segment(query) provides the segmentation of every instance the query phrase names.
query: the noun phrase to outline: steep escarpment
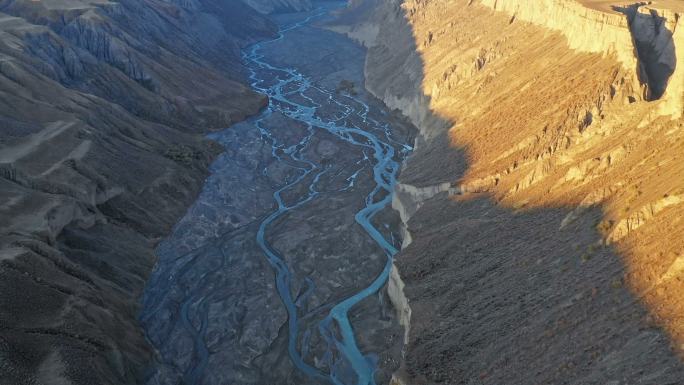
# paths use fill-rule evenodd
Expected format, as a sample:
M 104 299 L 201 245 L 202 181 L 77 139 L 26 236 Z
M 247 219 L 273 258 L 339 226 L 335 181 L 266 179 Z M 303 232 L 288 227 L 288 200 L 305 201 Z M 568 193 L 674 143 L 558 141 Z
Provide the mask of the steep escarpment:
M 678 383 L 684 372 L 679 358 L 684 335 L 680 318 L 684 304 L 680 297 L 684 283 L 681 198 L 684 186 L 681 84 L 679 9 L 676 2 L 624 5 L 600 1 L 479 1 L 356 1 L 335 27 L 367 45 L 366 87 L 392 107 L 400 109 L 419 126 L 422 136 L 402 172 L 394 206 L 400 210 L 410 240 L 395 261 L 397 276 L 390 287 L 401 314 L 409 314 L 404 366 L 396 379 L 408 383 L 556 384 L 561 383 Z
M 0 113 L 3 127 L 0 142 L 0 380 L 4 384 L 62 383 L 67 384 L 134 384 L 152 355 L 137 324 L 137 300 L 154 262 L 153 247 L 196 196 L 207 173 L 207 165 L 219 149 L 198 135 L 210 129 L 225 127 L 259 110 L 266 100 L 243 84 L 238 49 L 254 40 L 273 35 L 276 28 L 255 11 L 239 2 L 221 3 L 206 1 L 158 2 L 154 1 L 89 2 L 85 1 L 4 1 L 0 3 Z

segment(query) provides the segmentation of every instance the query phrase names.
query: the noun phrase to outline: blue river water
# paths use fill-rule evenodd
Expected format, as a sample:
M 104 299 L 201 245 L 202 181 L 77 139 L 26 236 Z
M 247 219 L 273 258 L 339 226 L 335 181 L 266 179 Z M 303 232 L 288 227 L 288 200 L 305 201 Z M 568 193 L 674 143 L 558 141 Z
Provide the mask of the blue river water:
M 257 217 L 256 223 L 245 220 L 244 226 L 229 231 L 219 225 L 239 213 L 231 213 L 227 196 L 235 185 L 225 184 L 236 165 L 219 159 L 212 167 L 212 173 L 198 201 L 158 250 L 160 259 L 145 292 L 141 320 L 150 341 L 163 356 L 146 383 L 150 385 L 168 385 L 181 383 L 190 385 L 224 383 L 208 379 L 210 373 L 217 369 L 217 363 L 211 363 L 216 337 L 211 325 L 218 318 L 213 308 L 226 298 L 226 291 L 234 281 L 227 280 L 224 272 L 236 269 L 236 258 L 225 244 L 238 242 L 233 237 L 236 231 L 254 226 L 253 239 L 275 274 L 275 288 L 287 313 L 287 352 L 294 367 L 312 382 L 339 385 L 374 385 L 378 363 L 376 353 L 360 350 L 349 314 L 354 307 L 383 288 L 389 277 L 398 241 L 375 226 L 386 226 L 373 218 L 390 205 L 396 177 L 402 162 L 412 149 L 409 145 L 396 138 L 389 123 L 378 120 L 385 112 L 372 109 L 362 96 L 323 86 L 297 69 L 272 63 L 266 52 L 294 32 L 328 15 L 330 6 L 309 13 L 305 19 L 282 26 L 277 38 L 250 46 L 243 51 L 243 61 L 248 70 L 251 87 L 269 97 L 268 106 L 256 117 L 249 119 L 261 136 L 256 139 L 271 148 L 269 164 L 283 164 L 295 171 L 278 187 L 256 185 L 248 187 L 258 196 L 260 186 L 273 191 L 271 202 L 260 202 L 266 209 L 273 204 L 274 210 Z M 366 167 L 372 167 L 372 181 L 365 182 L 362 208 L 354 216 L 355 221 L 384 253 L 384 266 L 373 280 L 360 282 L 352 294 L 321 306 L 325 313 L 318 318 L 316 343 L 301 314 L 302 304 L 317 290 L 314 281 L 306 276 L 303 282 L 295 282 L 297 274 L 285 256 L 268 242 L 277 221 L 293 211 L 301 209 L 327 193 L 319 187 L 331 168 L 307 158 L 307 151 L 316 141 L 316 136 L 320 131 L 361 150 L 362 158 L 355 161 L 359 168 L 351 172 L 338 192 L 352 191 Z M 282 138 L 282 127 L 274 127 L 274 116 L 283 116 L 304 129 L 294 144 Z M 238 152 L 240 146 L 231 135 L 233 128 L 208 136 Z M 267 179 L 269 171 L 266 167 L 255 171 Z M 317 360 L 312 360 L 313 349 L 319 353 Z
M 369 106 L 352 95 L 341 96 L 336 91 L 317 88 L 319 92 L 335 102 L 344 113 L 335 121 L 323 120 L 317 113 L 317 109 L 322 106 L 304 95 L 313 86 L 311 80 L 293 68 L 280 68 L 265 62 L 259 53 L 265 45 L 275 44 L 289 32 L 301 27 L 326 13 L 322 11 L 295 24 L 282 28 L 278 38 L 251 46 L 243 56 L 251 72 L 250 77 L 253 88 L 269 96 L 271 102 L 258 123 L 263 135 L 271 141 L 274 157 L 281 158 L 277 150 L 282 147 L 261 123 L 272 113 L 278 112 L 303 123 L 311 130 L 322 129 L 352 144 L 368 148 L 372 153 L 374 178 L 376 186 L 366 198 L 365 207 L 355 215 L 355 220 L 386 253 L 387 259 L 384 269 L 371 284 L 335 305 L 319 325 L 320 334 L 325 336 L 330 348 L 338 351 L 345 362 L 339 364 L 350 366 L 357 377 L 354 383 L 360 385 L 374 384 L 375 361 L 372 356 L 363 354 L 358 348 L 348 314 L 352 307 L 382 288 L 387 281 L 392 267 L 392 259 L 398 250 L 371 222 L 372 217 L 391 203 L 393 189 L 401 163 L 395 157 L 395 146 L 399 147 L 404 155 L 411 149 L 408 145 L 392 141 L 390 127 L 368 117 Z M 308 166 L 302 169 L 300 176 L 278 190 L 273 195 L 278 208 L 261 223 L 257 236 L 257 241 L 276 272 L 277 288 L 289 315 L 289 354 L 294 364 L 309 376 L 327 378 L 334 384 L 343 385 L 334 367 L 329 373 L 324 373 L 304 362 L 296 346 L 298 339 L 298 320 L 297 305 L 293 297 L 290 282 L 292 275 L 284 261 L 265 239 L 265 234 L 269 225 L 286 212 L 293 210 L 318 196 L 315 186 L 323 170 L 308 161 Z M 309 194 L 299 201 L 289 206 L 284 203 L 281 194 L 304 179 L 311 173 L 317 173 L 309 187 Z M 295 146 L 286 149 L 284 153 L 295 161 L 307 163 L 301 156 L 301 150 L 306 147 L 311 134 Z M 351 113 L 357 113 L 365 125 L 376 129 L 371 130 L 341 125 L 342 121 Z M 292 100 L 292 94 L 305 97 L 309 103 L 305 105 Z M 275 84 L 266 86 L 273 74 L 280 80 Z M 385 141 L 381 140 L 373 131 L 383 132 Z M 294 91 L 283 91 L 293 84 L 297 85 Z M 338 328 L 341 339 L 336 336 L 334 326 Z M 267 72 L 269 79 L 260 78 Z

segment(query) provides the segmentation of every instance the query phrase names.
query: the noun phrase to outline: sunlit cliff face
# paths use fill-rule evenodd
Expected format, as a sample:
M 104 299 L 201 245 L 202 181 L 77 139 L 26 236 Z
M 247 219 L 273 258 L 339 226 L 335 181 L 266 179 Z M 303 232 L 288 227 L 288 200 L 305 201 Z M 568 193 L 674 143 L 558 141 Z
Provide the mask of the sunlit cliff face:
M 594 225 L 604 241 L 587 250 L 577 250 L 577 258 L 590 258 L 594 247 L 611 247 L 617 250 L 625 265 L 624 279 L 611 284 L 616 287 L 629 286 L 636 300 L 645 303 L 653 318 L 646 321 L 658 324 L 668 331 L 677 350 L 684 351 L 684 237 L 684 133 L 682 127 L 682 68 L 674 68 L 664 81 L 665 91 L 657 98 L 649 98 L 649 84 L 644 74 L 643 51 L 637 56 L 629 15 L 575 6 L 541 16 L 533 11 L 513 6 L 493 11 L 493 1 L 407 1 L 401 6 L 413 30 L 415 44 L 423 61 L 424 75 L 422 90 L 431 100 L 430 107 L 434 113 L 454 124 L 450 131 L 452 146 L 465 149 L 469 168 L 458 182 L 464 194 L 459 200 L 487 195 L 504 206 L 516 210 L 562 207 L 572 211 L 559 227 L 568 225 L 587 208 L 599 205 L 604 217 Z M 676 63 L 684 40 L 676 33 L 669 36 L 676 49 L 667 56 Z M 665 29 L 662 40 L 675 23 L 674 13 L 661 13 Z M 558 3 L 562 6 L 575 2 L 548 0 L 541 3 Z M 644 18 L 652 11 L 639 10 Z M 602 33 L 614 38 L 604 39 Z

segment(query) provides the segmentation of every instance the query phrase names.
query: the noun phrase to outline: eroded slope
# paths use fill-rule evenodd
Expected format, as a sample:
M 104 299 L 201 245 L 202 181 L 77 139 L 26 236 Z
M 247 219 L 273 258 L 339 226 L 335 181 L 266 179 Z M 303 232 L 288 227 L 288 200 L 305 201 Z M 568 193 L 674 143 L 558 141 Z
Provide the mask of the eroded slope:
M 396 207 L 403 211 L 411 241 L 396 261 L 411 311 L 405 377 L 416 383 L 651 383 L 679 383 L 683 370 L 676 356 L 684 339 L 682 315 L 682 229 L 684 180 L 681 75 L 678 52 L 683 46 L 676 11 L 659 5 L 586 8 L 574 1 L 423 1 L 356 2 L 346 17 L 357 24 L 336 27 L 368 45 L 367 87 L 391 106 L 400 109 L 419 125 L 423 138 L 402 173 Z M 357 10 L 374 7 L 376 11 L 370 18 Z
M 196 195 L 204 179 L 208 162 L 218 150 L 198 135 L 212 128 L 222 128 L 257 111 L 266 101 L 243 84 L 238 54 L 240 46 L 274 33 L 274 26 L 240 2 L 221 4 L 209 1 L 162 2 L 158 1 L 85 2 L 49 0 L 39 1 L 1 1 L 0 6 L 0 113 L 3 127 L 0 133 L 0 335 L 0 384 L 121 384 L 134 383 L 152 355 L 137 324 L 137 299 L 154 262 L 153 245 L 172 225 Z

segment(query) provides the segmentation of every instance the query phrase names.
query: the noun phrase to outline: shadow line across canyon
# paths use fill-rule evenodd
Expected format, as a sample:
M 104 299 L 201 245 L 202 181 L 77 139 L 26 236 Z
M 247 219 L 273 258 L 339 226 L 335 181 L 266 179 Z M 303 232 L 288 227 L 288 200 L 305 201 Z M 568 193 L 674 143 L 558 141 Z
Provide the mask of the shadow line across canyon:
M 559 231 L 560 224 L 576 207 L 537 207 L 518 209 L 499 204 L 492 195 L 485 193 L 452 196 L 442 193 L 425 202 L 411 218 L 408 227 L 413 242 L 396 257 L 412 312 L 406 355 L 400 375 L 407 384 L 621 384 L 636 383 L 679 384 L 684 373 L 683 365 L 670 348 L 671 342 L 638 297 L 627 288 L 624 277 L 629 267 L 617 250 L 604 244 L 597 227 L 604 215 L 599 205 L 588 209 L 573 222 Z M 423 43 L 413 29 L 409 7 L 402 7 L 403 1 L 356 1 L 337 21 L 352 36 L 370 46 L 366 67 L 366 86 L 391 107 L 400 109 L 409 116 L 429 139 L 418 143 L 400 176 L 400 183 L 421 187 L 450 183 L 455 187 L 469 168 L 469 149 L 450 141 L 448 129 L 456 124 L 433 111 L 431 97 L 423 92 L 426 66 L 416 45 Z

